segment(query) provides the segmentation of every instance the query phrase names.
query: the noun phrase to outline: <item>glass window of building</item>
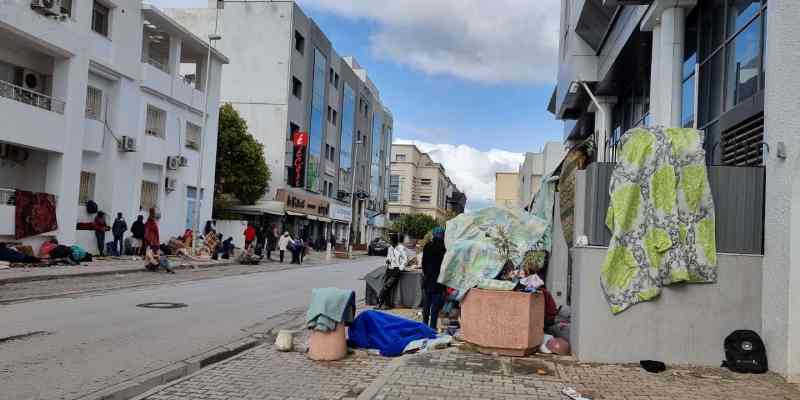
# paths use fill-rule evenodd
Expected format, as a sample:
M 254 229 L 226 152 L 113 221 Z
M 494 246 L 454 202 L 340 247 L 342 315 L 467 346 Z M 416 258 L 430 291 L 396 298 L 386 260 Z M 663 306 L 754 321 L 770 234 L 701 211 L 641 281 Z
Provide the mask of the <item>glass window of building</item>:
M 380 184 L 381 168 L 381 155 L 382 149 L 381 136 L 382 134 L 381 129 L 383 125 L 383 115 L 378 112 L 373 113 L 372 129 L 372 133 L 370 173 L 370 197 L 373 204 L 377 205 L 380 198 L 381 188 Z
M 305 40 L 302 34 L 301 34 L 297 31 L 295 31 L 294 36 L 294 44 L 295 50 L 299 52 L 300 54 L 304 54 L 305 42 Z
M 325 98 L 327 63 L 327 59 L 316 47 L 314 50 L 314 67 L 312 89 L 312 95 L 311 114 L 309 128 L 308 158 L 306 168 L 306 189 L 313 192 L 320 192 L 320 168 L 322 145 L 325 135 L 325 126 L 324 121 L 326 103 Z
M 110 8 L 103 4 L 95 0 L 93 3 L 91 25 L 92 30 L 100 35 L 108 37 L 109 35 L 109 30 Z
M 398 202 L 400 194 L 400 175 L 391 175 L 389 185 L 389 192 L 388 201 L 393 202 Z
M 302 83 L 298 78 L 294 77 L 292 79 L 292 94 L 299 99 L 302 99 Z
M 352 154 L 352 150 L 354 145 L 353 141 L 355 113 L 355 94 L 352 88 L 345 82 L 343 92 L 341 132 L 340 146 L 339 169 L 339 187 L 349 191 L 351 187 L 351 181 L 353 173 L 352 169 L 353 165 Z

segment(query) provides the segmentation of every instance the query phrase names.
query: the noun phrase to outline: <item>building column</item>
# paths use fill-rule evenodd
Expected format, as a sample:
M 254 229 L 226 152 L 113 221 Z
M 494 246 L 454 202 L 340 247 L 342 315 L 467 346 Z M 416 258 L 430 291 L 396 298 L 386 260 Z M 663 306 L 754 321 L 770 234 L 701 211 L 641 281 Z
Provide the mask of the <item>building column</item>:
M 594 124 L 597 135 L 597 144 L 596 153 L 598 161 L 608 161 L 606 156 L 608 152 L 608 146 L 607 142 L 613 129 L 613 108 L 617 101 L 617 97 L 596 97 L 597 103 L 591 103 L 588 111 L 594 113 L 595 120 Z
M 169 39 L 169 57 L 168 64 L 169 72 L 172 77 L 176 77 L 180 74 L 181 55 L 181 51 L 182 43 L 180 39 L 171 37 Z
M 697 0 L 657 0 L 651 6 L 643 20 L 641 30 L 653 32 L 653 56 L 651 68 L 651 118 L 654 125 L 669 126 L 680 126 L 682 99 L 682 74 L 683 56 L 685 41 L 685 26 L 686 12 L 697 4 Z
M 794 106 L 800 102 L 800 82 L 797 78 L 797 65 L 800 65 L 800 41 L 795 40 L 800 34 L 800 27 L 797 23 L 797 0 L 771 0 L 769 4 L 769 18 L 767 26 L 765 112 L 765 139 L 771 150 L 765 153 L 766 179 L 763 273 L 762 280 L 762 337 L 766 344 L 770 369 L 786 377 L 793 382 L 800 382 L 800 176 L 796 172 L 800 166 L 800 116 Z

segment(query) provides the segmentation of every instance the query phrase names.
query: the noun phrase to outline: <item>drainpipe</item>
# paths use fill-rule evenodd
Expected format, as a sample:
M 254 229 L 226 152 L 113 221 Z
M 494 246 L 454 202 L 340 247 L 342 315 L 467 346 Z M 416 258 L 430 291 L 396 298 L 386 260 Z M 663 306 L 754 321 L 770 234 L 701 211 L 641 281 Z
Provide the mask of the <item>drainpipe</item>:
M 604 122 L 599 129 L 595 126 L 595 131 L 597 132 L 597 136 L 595 145 L 596 149 L 596 159 L 598 162 L 602 161 L 606 161 L 606 154 L 608 133 L 606 124 L 607 118 L 607 113 L 605 107 L 599 102 L 590 89 L 585 81 L 579 81 L 580 84 L 586 92 L 597 109 L 596 113 L 600 113 L 600 120 Z

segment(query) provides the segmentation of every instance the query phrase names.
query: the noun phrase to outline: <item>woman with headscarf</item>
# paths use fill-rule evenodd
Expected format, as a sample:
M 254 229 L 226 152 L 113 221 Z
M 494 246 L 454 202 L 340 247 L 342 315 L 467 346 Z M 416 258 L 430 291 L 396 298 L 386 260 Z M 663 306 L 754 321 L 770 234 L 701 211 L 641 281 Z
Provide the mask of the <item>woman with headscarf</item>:
M 156 213 L 154 208 L 149 209 L 149 215 L 146 223 L 145 224 L 145 231 L 144 236 L 145 246 L 149 247 L 156 246 L 160 246 L 159 228 L 156 219 Z

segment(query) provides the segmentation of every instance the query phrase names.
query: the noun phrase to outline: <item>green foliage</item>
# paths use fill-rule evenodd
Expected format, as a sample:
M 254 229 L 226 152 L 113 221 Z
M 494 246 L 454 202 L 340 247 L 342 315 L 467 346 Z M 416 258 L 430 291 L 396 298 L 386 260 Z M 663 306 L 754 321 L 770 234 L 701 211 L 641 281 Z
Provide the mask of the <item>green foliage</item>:
M 247 123 L 230 104 L 225 104 L 220 108 L 215 183 L 215 192 L 221 197 L 214 202 L 222 202 L 222 196 L 231 195 L 244 204 L 251 205 L 261 198 L 267 190 L 271 176 L 265 159 L 263 145 L 247 132 Z
M 417 239 L 422 238 L 434 228 L 439 225 L 435 219 L 425 214 L 407 214 L 402 216 L 392 224 L 392 230 L 412 238 Z

